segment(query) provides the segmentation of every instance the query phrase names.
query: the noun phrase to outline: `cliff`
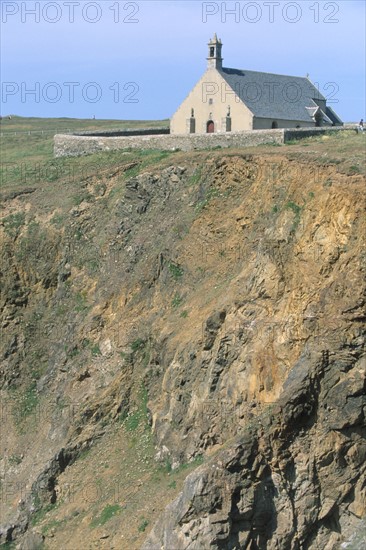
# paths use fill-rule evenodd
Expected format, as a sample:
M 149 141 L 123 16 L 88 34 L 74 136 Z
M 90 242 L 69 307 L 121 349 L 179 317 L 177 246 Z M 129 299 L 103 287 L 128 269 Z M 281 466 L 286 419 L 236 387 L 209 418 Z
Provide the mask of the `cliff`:
M 304 144 L 225 151 L 111 153 L 104 169 L 71 180 L 64 176 L 21 193 L 5 192 L 1 230 L 2 416 L 2 541 L 15 541 L 22 548 L 99 548 L 188 549 L 338 549 L 345 540 L 362 548 L 362 522 L 365 517 L 365 462 L 364 247 L 365 225 L 364 208 L 363 136 L 343 135 L 310 139 Z

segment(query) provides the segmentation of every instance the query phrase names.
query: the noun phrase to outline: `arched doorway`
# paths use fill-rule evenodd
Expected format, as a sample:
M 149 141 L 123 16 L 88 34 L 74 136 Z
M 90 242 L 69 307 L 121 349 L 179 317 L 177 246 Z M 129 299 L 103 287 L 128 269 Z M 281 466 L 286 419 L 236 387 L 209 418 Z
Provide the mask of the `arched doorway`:
M 272 129 L 277 129 L 278 127 L 278 125 L 277 121 L 273 121 L 272 124 Z
M 207 133 L 214 133 L 215 131 L 215 126 L 213 121 L 211 120 L 210 119 L 207 123 Z

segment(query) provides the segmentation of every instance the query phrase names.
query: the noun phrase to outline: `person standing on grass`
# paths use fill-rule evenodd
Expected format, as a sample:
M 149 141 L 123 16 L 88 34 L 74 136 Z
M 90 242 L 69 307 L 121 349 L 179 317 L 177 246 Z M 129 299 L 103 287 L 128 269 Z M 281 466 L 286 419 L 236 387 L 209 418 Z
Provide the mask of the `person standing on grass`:
M 359 132 L 361 132 L 361 134 L 364 130 L 364 122 L 362 118 L 359 123 Z

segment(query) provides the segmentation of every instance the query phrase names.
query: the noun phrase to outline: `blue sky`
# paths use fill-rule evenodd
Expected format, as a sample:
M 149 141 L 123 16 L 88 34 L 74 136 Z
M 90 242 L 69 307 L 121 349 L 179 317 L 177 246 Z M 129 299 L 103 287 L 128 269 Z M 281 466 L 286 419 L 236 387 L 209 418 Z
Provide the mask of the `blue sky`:
M 160 1 L 135 1 L 102 0 L 12 1 L 1 0 L 1 46 L 2 82 L 1 113 L 29 116 L 92 118 L 149 119 L 169 118 L 205 71 L 208 40 L 216 31 L 223 43 L 224 66 L 243 69 L 301 76 L 309 74 L 312 81 L 318 83 L 320 92 L 328 98 L 329 104 L 345 121 L 357 121 L 365 115 L 365 3 L 361 0 L 313 1 L 244 1 L 240 2 Z

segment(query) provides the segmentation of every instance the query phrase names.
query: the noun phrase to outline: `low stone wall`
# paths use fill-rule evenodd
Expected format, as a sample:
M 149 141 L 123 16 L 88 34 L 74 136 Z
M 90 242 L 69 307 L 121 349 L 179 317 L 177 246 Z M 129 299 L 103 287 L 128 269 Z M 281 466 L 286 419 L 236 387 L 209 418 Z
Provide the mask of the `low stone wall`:
M 296 128 L 284 129 L 284 142 L 301 139 L 313 136 L 324 135 L 330 135 L 336 133 L 340 131 L 351 130 L 357 131 L 356 125 L 348 124 L 347 125 L 330 127 L 322 127 L 302 128 L 298 129 Z
M 69 135 L 59 134 L 54 137 L 54 157 L 87 155 L 102 151 L 138 149 L 179 150 L 185 151 L 220 148 L 256 146 L 266 144 L 282 144 L 290 140 L 303 138 L 315 135 L 322 135 L 351 129 L 356 130 L 354 125 L 347 126 L 322 128 L 298 129 L 255 130 L 237 133 L 174 135 L 166 135 L 162 134 L 156 135 L 121 136 L 115 137 L 107 136 Z
M 141 149 L 180 150 L 185 151 L 215 148 L 222 147 L 222 148 L 233 147 L 252 146 L 264 144 L 280 144 L 284 141 L 283 130 L 260 130 L 239 133 L 175 135 L 156 135 L 121 137 L 97 137 L 66 135 L 56 135 L 54 139 L 54 153 L 55 157 L 69 156 L 78 156 L 102 151 L 130 149 Z

